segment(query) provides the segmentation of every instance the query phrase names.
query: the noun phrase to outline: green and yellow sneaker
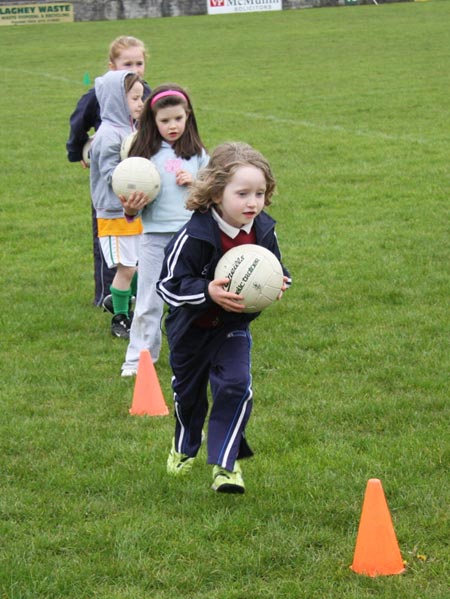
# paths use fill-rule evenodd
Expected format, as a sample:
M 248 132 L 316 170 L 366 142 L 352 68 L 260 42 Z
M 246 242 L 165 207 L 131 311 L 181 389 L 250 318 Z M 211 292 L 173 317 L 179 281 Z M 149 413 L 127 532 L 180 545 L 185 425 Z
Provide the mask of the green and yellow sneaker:
M 245 487 L 240 466 L 236 460 L 233 472 L 216 465 L 213 468 L 213 480 L 212 489 L 218 492 L 224 493 L 243 494 L 245 491 Z
M 167 460 L 167 473 L 174 476 L 183 476 L 189 473 L 193 465 L 195 457 L 190 457 L 184 454 L 180 453 L 175 450 L 175 442 L 173 438 L 172 442 L 172 446 Z

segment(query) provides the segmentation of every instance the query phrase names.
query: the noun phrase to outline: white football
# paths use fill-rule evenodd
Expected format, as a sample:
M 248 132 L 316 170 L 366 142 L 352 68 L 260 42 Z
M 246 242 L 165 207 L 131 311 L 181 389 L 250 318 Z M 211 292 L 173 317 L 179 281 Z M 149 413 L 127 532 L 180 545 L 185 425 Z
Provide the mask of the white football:
M 113 190 L 116 195 L 123 195 L 127 199 L 132 192 L 143 192 L 153 200 L 159 192 L 161 184 L 160 174 L 152 161 L 143 157 L 129 157 L 118 164 L 114 170 L 112 176 L 112 186 Z
M 90 153 L 92 142 L 94 138 L 92 135 L 86 142 L 83 147 L 82 152 L 82 156 L 83 160 L 87 166 L 90 166 Z
M 123 139 L 121 146 L 120 155 L 121 160 L 123 160 L 127 158 L 132 144 L 137 134 L 137 130 Z
M 228 278 L 230 282 L 227 288 L 228 291 L 242 295 L 245 308 L 244 312 L 258 312 L 266 308 L 278 298 L 283 284 L 283 271 L 280 262 L 272 252 L 262 246 L 251 244 L 244 244 L 235 247 L 226 252 L 219 261 L 215 270 L 215 278 Z

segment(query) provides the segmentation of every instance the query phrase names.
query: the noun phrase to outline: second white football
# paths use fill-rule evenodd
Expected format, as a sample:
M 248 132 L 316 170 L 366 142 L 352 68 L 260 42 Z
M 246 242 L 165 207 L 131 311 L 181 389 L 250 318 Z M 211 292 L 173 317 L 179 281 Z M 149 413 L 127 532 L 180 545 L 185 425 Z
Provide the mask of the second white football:
M 122 195 L 127 198 L 134 192 L 143 192 L 153 200 L 159 192 L 161 184 L 161 179 L 158 170 L 152 161 L 143 157 L 129 157 L 118 164 L 114 170 L 112 176 L 112 186 L 113 190 L 116 195 Z

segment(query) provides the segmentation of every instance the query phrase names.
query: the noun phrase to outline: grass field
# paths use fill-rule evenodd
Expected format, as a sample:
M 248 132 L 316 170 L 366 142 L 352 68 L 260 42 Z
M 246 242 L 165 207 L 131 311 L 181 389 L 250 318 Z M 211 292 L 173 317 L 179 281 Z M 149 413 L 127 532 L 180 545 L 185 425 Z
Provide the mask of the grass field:
M 435 1 L 251 14 L 1 28 L 1 157 L 0 248 L 2 254 L 0 420 L 0 598 L 12 599 L 448 599 L 450 586 L 449 465 L 450 272 L 449 169 L 450 1 Z M 108 316 L 92 306 L 93 292 L 88 174 L 65 158 L 68 118 L 83 91 L 85 72 L 93 78 L 106 70 L 108 42 L 124 32 L 143 38 L 151 52 L 146 78 L 152 86 L 172 80 L 190 89 L 202 135 L 210 150 L 223 140 L 240 139 L 253 144 L 269 157 L 280 185 L 271 213 L 277 219 L 279 240 L 295 283 L 284 299 L 253 324 L 255 405 L 247 435 L 257 455 L 243 467 L 247 490 L 245 496 L 216 496 L 209 488 L 212 476 L 203 452 L 188 480 L 169 480 L 164 469 L 173 426 L 167 344 L 156 369 L 171 415 L 159 418 L 129 416 L 134 384 L 119 377 L 126 344 L 110 337 Z M 350 571 L 366 482 L 374 476 L 382 480 L 406 570 L 401 576 L 371 578 Z

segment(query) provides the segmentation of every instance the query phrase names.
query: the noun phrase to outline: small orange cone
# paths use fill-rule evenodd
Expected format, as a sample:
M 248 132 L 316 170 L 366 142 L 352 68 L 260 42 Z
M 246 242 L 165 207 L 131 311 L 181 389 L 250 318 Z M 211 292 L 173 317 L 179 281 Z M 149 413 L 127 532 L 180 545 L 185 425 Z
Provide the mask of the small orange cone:
M 380 479 L 370 479 L 367 484 L 356 543 L 353 562 L 350 568 L 357 573 L 372 576 L 401 574 L 405 570 L 401 554 L 398 545 L 390 514 Z
M 162 416 L 168 415 L 169 411 L 166 405 L 149 350 L 141 350 L 140 355 L 133 396 L 132 406 L 128 412 L 132 415 L 139 415 Z

